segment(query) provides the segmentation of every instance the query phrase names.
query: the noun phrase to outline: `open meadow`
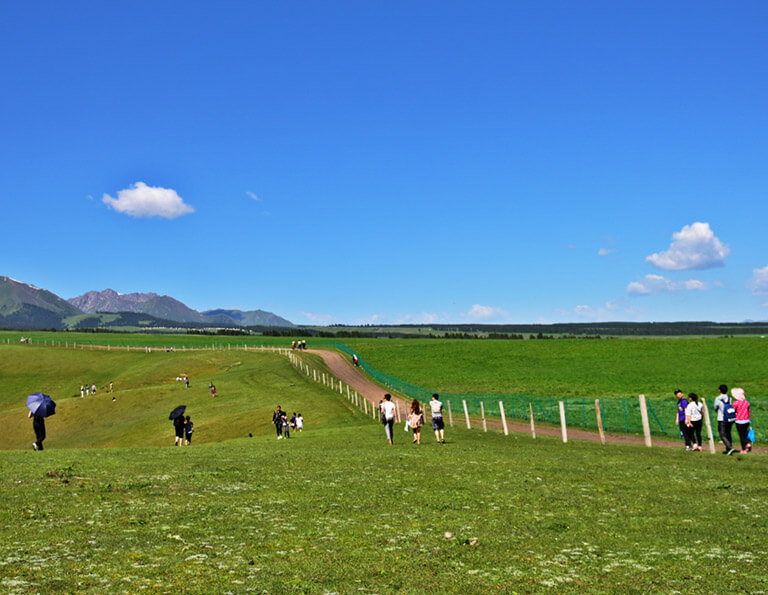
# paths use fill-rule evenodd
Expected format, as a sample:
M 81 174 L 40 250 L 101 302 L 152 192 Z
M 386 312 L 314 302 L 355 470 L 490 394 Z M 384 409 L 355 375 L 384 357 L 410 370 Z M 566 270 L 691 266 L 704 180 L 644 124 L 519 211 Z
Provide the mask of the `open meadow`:
M 0 591 L 9 593 L 262 592 L 543 592 L 766 592 L 768 588 L 768 492 L 765 455 L 756 453 L 726 457 L 666 448 L 578 442 L 448 427 L 446 445 L 437 445 L 427 427 L 422 446 L 415 446 L 399 425 L 393 447 L 386 446 L 381 425 L 354 409 L 345 398 L 302 375 L 282 356 L 273 352 L 239 351 L 84 350 L 0 344 L 0 424 Z M 24 395 L 37 390 L 50 393 L 58 403 L 56 415 L 49 419 L 45 452 L 31 451 L 32 429 L 24 407 Z M 276 404 L 304 413 L 305 432 L 277 441 L 269 419 Z M 174 448 L 169 410 L 184 403 L 196 424 L 192 447 Z M 86 381 L 99 386 L 96 397 L 79 398 L 79 387 Z M 175 378 L 182 373 L 191 377 L 189 390 Z M 207 389 L 210 380 L 218 386 L 215 400 Z M 112 381 L 115 393 L 101 392 Z

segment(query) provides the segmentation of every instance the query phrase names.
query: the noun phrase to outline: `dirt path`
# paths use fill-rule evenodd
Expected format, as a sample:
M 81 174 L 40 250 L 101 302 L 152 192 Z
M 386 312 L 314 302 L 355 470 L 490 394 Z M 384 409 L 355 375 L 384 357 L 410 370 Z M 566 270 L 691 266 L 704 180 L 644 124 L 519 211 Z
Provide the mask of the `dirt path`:
M 334 351 L 312 349 L 307 351 L 320 356 L 334 375 L 359 393 L 364 398 L 375 405 L 383 398 L 384 393 L 393 391 L 384 388 L 373 382 L 359 369 L 354 367 L 347 357 Z M 606 434 L 606 442 L 622 444 L 645 444 L 644 439 L 638 436 L 623 434 Z M 568 427 L 568 439 L 584 440 L 596 442 L 600 440 L 598 433 Z M 561 431 L 559 427 L 544 426 L 537 423 L 536 428 L 537 435 L 561 437 Z M 530 424 L 508 420 L 507 426 L 510 432 L 530 433 Z M 682 442 L 678 440 L 661 439 L 654 436 L 652 442 L 654 446 L 660 446 L 682 448 Z M 493 420 L 487 420 L 487 427 L 499 430 L 503 429 L 501 421 Z M 393 399 L 408 408 L 410 400 L 393 393 Z M 470 423 L 474 428 L 482 427 L 482 420 L 470 415 Z M 453 423 L 465 424 L 463 413 L 458 411 Z M 716 452 L 720 452 L 722 448 L 720 442 L 716 440 Z M 754 448 L 754 452 L 768 452 L 767 448 Z M 704 449 L 709 450 L 705 439 Z

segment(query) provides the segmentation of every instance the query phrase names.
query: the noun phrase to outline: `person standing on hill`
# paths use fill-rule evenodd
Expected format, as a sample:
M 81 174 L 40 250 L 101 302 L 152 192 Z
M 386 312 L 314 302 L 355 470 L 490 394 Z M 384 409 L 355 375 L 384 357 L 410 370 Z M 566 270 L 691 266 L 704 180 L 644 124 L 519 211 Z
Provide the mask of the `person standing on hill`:
M 748 437 L 750 425 L 750 404 L 746 397 L 743 388 L 733 388 L 731 393 L 734 398 L 734 407 L 736 410 L 736 419 L 735 423 L 740 438 L 741 448 L 741 454 L 751 451 L 752 445 Z
M 175 432 L 175 446 L 184 446 L 184 431 L 185 419 L 183 415 L 179 415 L 173 419 L 173 423 Z
M 32 444 L 34 451 L 40 451 L 44 450 L 43 443 L 46 437 L 45 418 L 40 415 L 34 415 L 30 410 L 28 413 L 28 418 L 32 418 L 33 422 L 33 429 L 35 433 L 36 441 Z
M 421 411 L 419 401 L 415 398 L 411 404 L 408 420 L 409 424 L 413 431 L 413 443 L 420 445 L 421 433 L 421 428 L 423 424 L 423 412 Z
M 702 451 L 702 443 L 703 405 L 699 402 L 698 395 L 691 392 L 688 396 L 689 402 L 686 408 L 686 426 L 688 427 L 691 438 L 695 440 L 691 450 Z
M 685 442 L 685 450 L 690 452 L 692 444 L 689 428 L 686 424 L 686 409 L 688 405 L 688 402 L 684 395 L 683 391 L 679 389 L 675 390 L 675 395 L 678 399 L 677 404 L 677 408 L 676 425 L 678 426 L 683 438 Z
M 388 393 L 384 395 L 384 401 L 381 403 L 380 410 L 384 417 L 384 426 L 389 445 L 393 445 L 393 432 L 395 413 L 395 405 L 391 400 L 392 396 Z
M 277 439 L 282 439 L 282 430 L 283 426 L 282 421 L 282 417 L 283 413 L 279 404 L 276 409 L 273 413 L 272 423 L 276 426 Z
M 186 416 L 185 421 L 184 428 L 186 440 L 186 445 L 188 446 L 191 444 L 192 436 L 194 429 L 194 424 L 191 420 L 190 416 Z
M 444 424 L 442 412 L 443 410 L 443 403 L 439 400 L 439 396 L 436 392 L 429 403 L 431 411 L 432 426 L 437 442 L 445 444 L 444 433 Z
M 728 394 L 728 387 L 724 384 L 719 385 L 719 394 L 714 400 L 714 408 L 717 414 L 718 430 L 719 436 L 725 447 L 724 455 L 731 455 L 734 451 L 732 447 L 732 431 L 733 421 L 729 419 L 728 412 L 735 412 L 730 402 Z

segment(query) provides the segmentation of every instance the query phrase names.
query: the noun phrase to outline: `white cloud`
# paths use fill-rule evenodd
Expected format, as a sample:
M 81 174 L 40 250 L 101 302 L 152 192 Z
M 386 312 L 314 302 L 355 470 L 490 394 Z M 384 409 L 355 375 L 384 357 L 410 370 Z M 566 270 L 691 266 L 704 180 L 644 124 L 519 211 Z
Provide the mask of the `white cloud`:
M 464 316 L 467 318 L 477 321 L 505 320 L 510 318 L 510 314 L 506 311 L 500 308 L 475 304 L 470 309 Z
M 747 285 L 751 290 L 754 295 L 759 295 L 768 294 L 768 266 L 761 269 L 754 269 L 752 278 L 750 280 Z
M 709 288 L 707 284 L 695 279 L 680 281 L 673 281 L 663 276 L 648 274 L 640 281 L 629 283 L 626 289 L 627 293 L 634 295 L 648 295 L 664 293 L 670 293 L 685 290 L 705 290 Z
M 690 225 L 684 226 L 682 230 L 673 234 L 673 240 L 668 251 L 656 253 L 646 257 L 646 261 L 663 270 L 688 270 L 693 269 L 700 270 L 723 266 L 724 260 L 730 253 L 730 249 L 726 246 L 715 236 L 708 223 L 696 222 Z
M 260 201 L 260 199 L 255 193 L 248 191 L 246 191 L 246 195 L 256 201 Z
M 598 254 L 600 257 L 604 257 L 614 252 L 614 250 L 605 248 L 601 248 L 600 250 L 599 248 Z
M 308 312 L 300 312 L 301 316 L 305 317 L 308 320 L 313 324 L 320 325 L 330 325 L 338 322 L 338 319 L 332 315 Z
M 151 187 L 142 182 L 138 182 L 129 188 L 118 191 L 116 199 L 107 194 L 103 195 L 102 202 L 119 212 L 136 218 L 151 217 L 160 217 L 168 219 L 173 219 L 186 214 L 194 212 L 194 208 L 184 202 L 175 190 L 159 187 Z

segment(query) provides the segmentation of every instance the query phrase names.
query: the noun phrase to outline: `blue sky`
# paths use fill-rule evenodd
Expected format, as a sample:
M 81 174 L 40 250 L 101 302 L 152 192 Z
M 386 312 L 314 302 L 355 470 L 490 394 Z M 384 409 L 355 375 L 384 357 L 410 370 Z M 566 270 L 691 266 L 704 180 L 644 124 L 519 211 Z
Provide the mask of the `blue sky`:
M 5 2 L 0 10 L 0 67 L 4 90 L 0 97 L 0 190 L 3 223 L 0 238 L 0 273 L 50 290 L 66 298 L 105 288 L 172 295 L 193 308 L 268 309 L 296 323 L 550 322 L 768 319 L 768 2 L 358 2 Z

